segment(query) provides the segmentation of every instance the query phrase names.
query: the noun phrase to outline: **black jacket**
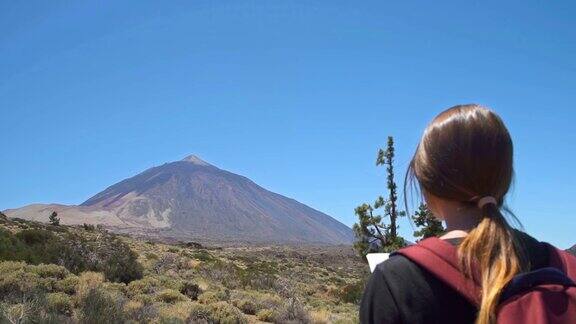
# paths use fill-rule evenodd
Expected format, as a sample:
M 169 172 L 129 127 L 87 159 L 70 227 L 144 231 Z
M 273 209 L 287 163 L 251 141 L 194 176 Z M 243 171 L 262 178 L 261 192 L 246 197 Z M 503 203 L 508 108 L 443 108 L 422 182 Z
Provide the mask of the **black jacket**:
M 410 324 L 427 323 L 457 323 L 461 324 L 474 323 L 477 310 L 476 306 L 470 304 L 467 300 L 427 271 L 403 256 L 397 255 L 378 265 L 367 283 L 361 303 L 360 310 L 360 323 L 406 323 Z M 547 248 L 527 234 L 517 231 L 518 236 L 530 261 L 530 268 L 534 270 L 548 265 L 549 254 Z M 456 245 L 462 240 L 458 239 L 453 239 L 447 241 Z

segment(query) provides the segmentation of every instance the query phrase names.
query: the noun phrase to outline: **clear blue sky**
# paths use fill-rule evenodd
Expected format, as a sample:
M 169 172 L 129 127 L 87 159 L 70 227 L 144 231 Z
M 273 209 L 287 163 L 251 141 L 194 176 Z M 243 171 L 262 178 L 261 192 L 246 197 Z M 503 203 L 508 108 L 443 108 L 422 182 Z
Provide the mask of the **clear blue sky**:
M 515 140 L 516 185 L 510 203 L 529 233 L 565 248 L 576 243 L 576 217 L 572 203 L 576 194 L 576 108 L 576 5 L 570 1 L 463 2 L 317 1 L 15 1 L 0 1 L 0 119 L 2 127 L 0 169 L 0 210 L 38 202 L 76 204 L 112 184 L 152 166 L 179 159 L 192 152 L 217 166 L 246 176 L 270 190 L 289 196 L 327 213 L 350 226 L 355 220 L 352 208 L 385 192 L 384 170 L 374 167 L 376 149 L 385 145 L 388 134 L 397 138 L 397 175 L 402 174 L 427 122 L 444 108 L 460 103 L 475 102 L 490 106 L 503 116 Z M 412 233 L 406 220 L 401 220 L 402 234 Z

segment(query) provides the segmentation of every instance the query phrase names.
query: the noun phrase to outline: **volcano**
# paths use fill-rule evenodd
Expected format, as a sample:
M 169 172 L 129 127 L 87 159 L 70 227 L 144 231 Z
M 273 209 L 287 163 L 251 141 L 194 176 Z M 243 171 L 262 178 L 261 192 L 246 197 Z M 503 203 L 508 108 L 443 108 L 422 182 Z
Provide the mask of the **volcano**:
M 126 231 L 142 229 L 155 229 L 164 236 L 233 241 L 293 243 L 350 244 L 354 238 L 351 229 L 333 218 L 295 200 L 267 190 L 245 177 L 221 169 L 204 161 L 195 155 L 191 155 L 181 160 L 154 167 L 132 177 L 116 183 L 77 206 L 45 205 L 38 204 L 5 211 L 7 216 L 46 221 L 51 211 L 57 211 L 63 224 L 80 224 L 84 223 L 101 224 Z

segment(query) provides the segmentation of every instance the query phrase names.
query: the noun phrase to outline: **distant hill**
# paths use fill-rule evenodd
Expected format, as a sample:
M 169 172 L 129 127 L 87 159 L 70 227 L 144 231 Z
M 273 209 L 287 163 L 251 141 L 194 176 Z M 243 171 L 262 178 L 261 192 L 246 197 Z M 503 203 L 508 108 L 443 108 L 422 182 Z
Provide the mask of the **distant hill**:
M 576 256 L 576 245 L 573 245 L 572 247 L 566 250 L 567 251 L 572 254 Z
M 245 177 L 218 168 L 202 160 L 196 156 L 192 155 L 182 160 L 151 168 L 133 177 L 124 180 L 111 186 L 87 200 L 79 206 L 51 205 L 38 204 L 5 211 L 8 216 L 45 221 L 53 210 L 57 211 L 63 223 L 70 224 L 92 223 L 101 224 L 120 229 L 124 232 L 154 230 L 161 236 L 256 242 L 279 242 L 337 244 L 347 244 L 352 242 L 353 236 L 351 229 L 327 215 L 294 200 L 264 189 Z

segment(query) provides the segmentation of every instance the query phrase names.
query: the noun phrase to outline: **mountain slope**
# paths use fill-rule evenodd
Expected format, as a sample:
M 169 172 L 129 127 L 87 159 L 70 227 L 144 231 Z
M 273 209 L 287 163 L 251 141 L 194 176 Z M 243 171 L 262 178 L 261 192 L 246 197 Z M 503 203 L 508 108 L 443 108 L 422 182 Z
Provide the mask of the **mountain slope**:
M 120 222 L 127 226 L 151 229 L 161 229 L 167 235 L 184 236 L 188 237 L 261 242 L 295 242 L 339 244 L 352 242 L 353 233 L 349 228 L 332 218 L 297 201 L 269 191 L 259 186 L 247 178 L 218 168 L 203 161 L 195 156 L 190 156 L 182 160 L 151 168 L 139 174 L 111 186 L 90 198 L 80 205 L 72 208 L 85 213 L 97 212 L 101 215 L 109 214 L 116 224 Z

